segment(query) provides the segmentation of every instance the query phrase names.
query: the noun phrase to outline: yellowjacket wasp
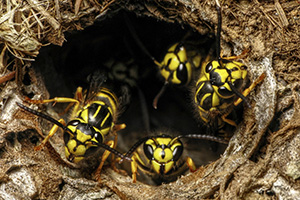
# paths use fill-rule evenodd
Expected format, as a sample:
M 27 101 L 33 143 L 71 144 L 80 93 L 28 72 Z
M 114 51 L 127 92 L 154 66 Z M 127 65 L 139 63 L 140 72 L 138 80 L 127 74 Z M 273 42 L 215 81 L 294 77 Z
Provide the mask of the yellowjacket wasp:
M 180 139 L 185 138 L 208 140 L 217 142 L 227 144 L 228 142 L 220 138 L 214 136 L 208 135 L 192 134 L 186 135 L 180 135 L 176 137 L 172 137 L 167 135 L 162 134 L 158 136 L 148 136 L 141 139 L 133 145 L 129 151 L 125 155 L 125 157 L 131 157 L 132 159 L 131 165 L 132 177 L 133 182 L 135 183 L 137 178 L 136 175 L 138 173 L 138 169 L 144 173 L 152 177 L 153 180 L 158 183 L 165 182 L 170 182 L 176 180 L 179 175 L 181 175 L 188 169 L 192 172 L 196 171 L 196 167 L 192 159 L 189 157 L 184 158 L 183 154 L 184 148 L 183 144 Z
M 225 122 L 236 127 L 236 123 L 232 120 L 225 118 L 230 114 L 234 107 L 238 105 L 243 100 L 250 108 L 250 105 L 246 98 L 245 98 L 256 85 L 263 81 L 265 77 L 264 73 L 257 78 L 246 90 L 245 88 L 247 73 L 247 68 L 242 62 L 230 61 L 239 57 L 235 56 L 225 58 L 221 58 L 220 49 L 221 26 L 222 20 L 220 3 L 217 1 L 218 23 L 216 41 L 216 48 L 218 59 L 210 61 L 208 56 L 205 62 L 202 63 L 200 75 L 196 82 L 196 86 L 193 90 L 193 100 L 201 120 L 206 124 L 215 127 L 221 128 Z
M 62 128 L 64 132 L 65 152 L 67 160 L 73 163 L 80 163 L 89 159 L 98 160 L 99 162 L 98 152 L 99 148 L 106 149 L 102 155 L 100 163 L 95 173 L 96 180 L 100 181 L 100 176 L 101 170 L 108 156 L 112 153 L 124 159 L 131 161 L 132 160 L 115 149 L 117 141 L 117 131 L 125 128 L 125 124 L 116 125 L 118 113 L 119 101 L 115 94 L 107 88 L 103 87 L 97 88 L 95 84 L 90 90 L 83 93 L 81 87 L 77 88 L 74 98 L 60 97 L 56 97 L 52 99 L 42 100 L 32 100 L 27 97 L 26 101 L 36 104 L 41 104 L 53 102 L 54 103 L 69 103 L 69 104 L 65 111 L 68 111 L 72 106 L 73 108 L 70 117 L 71 120 L 66 124 L 65 120 L 63 119 L 56 120 L 47 115 L 27 107 L 27 106 L 17 103 L 17 105 L 26 111 L 43 118 L 53 123 L 54 124 L 49 133 L 41 143 L 41 144 L 35 147 L 35 150 L 39 150 L 43 148 L 50 138 L 57 132 L 58 128 Z M 107 140 L 110 133 L 114 138 L 114 140 Z
M 192 81 L 195 70 L 199 68 L 201 63 L 202 57 L 199 51 L 194 44 L 189 44 L 189 42 L 185 41 L 178 42 L 172 45 L 167 51 L 164 57 L 161 62 L 157 61 L 149 52 L 142 43 L 136 33 L 132 25 L 125 14 L 125 20 L 130 32 L 138 45 L 142 50 L 154 63 L 158 67 L 160 75 L 164 78 L 164 84 L 163 86 L 156 96 L 153 101 L 153 107 L 157 110 L 157 104 L 160 97 L 164 92 L 166 88 L 169 84 L 181 86 L 186 86 Z

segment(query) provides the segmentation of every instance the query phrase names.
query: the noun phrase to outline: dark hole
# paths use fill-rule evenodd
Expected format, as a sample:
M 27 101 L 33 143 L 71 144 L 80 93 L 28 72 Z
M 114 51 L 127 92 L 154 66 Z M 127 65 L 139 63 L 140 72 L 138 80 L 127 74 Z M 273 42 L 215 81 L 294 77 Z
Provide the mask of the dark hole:
M 5 138 L 9 143 L 13 145 L 14 143 L 14 141 L 16 134 L 15 132 L 10 132 L 8 133 L 7 133 Z

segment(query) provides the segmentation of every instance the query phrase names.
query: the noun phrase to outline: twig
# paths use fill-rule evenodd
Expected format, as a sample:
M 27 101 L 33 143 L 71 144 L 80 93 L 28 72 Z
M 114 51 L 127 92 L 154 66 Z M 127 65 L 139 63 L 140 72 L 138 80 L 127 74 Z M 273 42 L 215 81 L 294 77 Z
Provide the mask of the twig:
M 1 77 L 0 78 L 0 84 L 1 84 L 7 81 L 12 79 L 15 75 L 16 72 L 14 71 L 11 72 Z
M 287 27 L 289 24 L 288 20 L 282 7 L 278 0 L 275 0 L 275 8 L 278 13 L 280 19 L 283 27 Z
M 59 0 L 54 0 L 55 6 L 56 17 L 60 22 L 61 20 L 61 16 L 60 11 Z
M 49 24 L 55 29 L 53 30 L 58 30 L 60 27 L 60 23 L 53 17 L 41 6 L 40 6 L 38 2 L 35 2 L 35 0 L 27 0 L 27 1 L 33 9 L 37 10 L 39 12 L 43 15 L 44 15 Z
M 104 6 L 100 11 L 100 13 L 104 12 L 111 4 L 115 2 L 115 0 L 113 0 L 111 1 Z
M 33 16 L 34 17 L 41 28 L 44 29 L 44 27 L 42 23 L 37 16 L 37 14 L 33 11 L 35 10 L 31 9 L 30 10 Z
M 76 0 L 75 3 L 75 15 L 77 15 L 79 11 L 81 3 L 82 3 L 82 0 Z
M 7 47 L 5 46 L 4 46 L 1 52 L 0 57 L 0 71 L 3 72 L 1 71 L 5 69 L 4 62 L 4 58 L 5 52 Z

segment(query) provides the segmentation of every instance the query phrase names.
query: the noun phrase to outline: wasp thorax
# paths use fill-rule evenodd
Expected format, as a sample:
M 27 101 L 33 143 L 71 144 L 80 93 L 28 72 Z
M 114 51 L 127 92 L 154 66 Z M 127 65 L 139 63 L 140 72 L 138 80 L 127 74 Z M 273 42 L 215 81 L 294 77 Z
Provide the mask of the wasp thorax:
M 190 62 L 188 62 L 188 58 L 186 50 L 182 44 L 180 43 L 176 43 L 168 49 L 168 51 L 163 60 L 160 67 L 160 71 L 161 75 L 165 78 L 165 80 L 173 84 L 177 84 L 184 85 L 190 82 L 192 74 L 192 67 Z

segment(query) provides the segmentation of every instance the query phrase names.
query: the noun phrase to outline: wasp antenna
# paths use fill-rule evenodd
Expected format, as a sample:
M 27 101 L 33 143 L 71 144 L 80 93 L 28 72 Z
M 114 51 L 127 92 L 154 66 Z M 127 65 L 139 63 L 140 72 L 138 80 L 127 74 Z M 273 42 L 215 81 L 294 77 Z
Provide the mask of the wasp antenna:
M 55 124 L 60 127 L 64 130 L 67 131 L 71 131 L 68 128 L 55 119 L 51 117 L 50 116 L 38 111 L 32 109 L 18 102 L 16 102 L 17 105 L 24 110 L 29 112 L 33 114 L 43 118 Z
M 218 19 L 217 31 L 216 40 L 216 51 L 218 59 L 218 61 L 220 65 L 221 66 L 222 66 L 220 62 L 221 60 L 221 50 L 220 43 L 221 35 L 222 21 L 221 8 L 220 4 L 218 0 L 216 0 L 217 9 Z
M 244 95 L 237 90 L 234 86 L 235 85 L 231 85 L 233 84 L 229 81 L 228 83 L 232 91 L 240 98 L 245 102 L 249 109 L 250 107 L 251 109 L 251 106 L 249 102 Z
M 150 123 L 149 114 L 147 106 L 147 104 L 144 94 L 141 89 L 137 86 L 138 94 L 140 101 L 141 108 L 142 112 L 142 118 L 144 123 L 145 129 L 148 133 L 150 130 Z
M 163 86 L 159 92 L 156 96 L 153 101 L 153 106 L 156 110 L 157 108 L 157 104 L 159 99 L 162 95 L 166 89 L 167 85 L 168 87 L 169 82 L 167 81 L 166 80 Z
M 144 142 L 149 139 L 153 137 L 152 136 L 149 136 L 145 137 L 141 139 L 132 146 L 127 152 L 124 156 L 122 155 L 124 158 L 128 158 L 132 159 L 130 157 L 135 150 Z M 118 162 L 121 163 L 122 163 L 123 159 L 123 158 Z
M 158 67 L 162 67 L 162 66 L 150 53 L 146 48 L 144 44 L 142 43 L 135 30 L 130 20 L 126 14 L 124 14 L 124 16 L 125 22 L 133 38 L 141 50 L 155 63 Z
M 177 139 L 182 138 L 188 138 L 199 139 L 212 141 L 225 144 L 229 144 L 227 143 L 229 142 L 221 138 L 215 136 L 209 135 L 193 134 L 189 134 L 187 135 L 183 135 L 177 136 Z
M 181 139 L 179 138 L 183 138 L 180 136 L 178 136 L 174 138 L 170 141 L 170 144 L 173 144 L 175 141 Z
M 119 157 L 123 160 L 124 159 L 125 159 L 131 162 L 132 160 L 131 158 L 125 155 L 124 155 L 115 149 L 110 147 L 110 146 L 107 145 L 103 143 L 92 143 L 107 150 Z

